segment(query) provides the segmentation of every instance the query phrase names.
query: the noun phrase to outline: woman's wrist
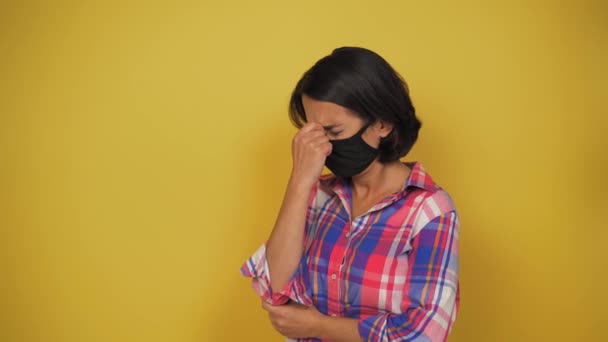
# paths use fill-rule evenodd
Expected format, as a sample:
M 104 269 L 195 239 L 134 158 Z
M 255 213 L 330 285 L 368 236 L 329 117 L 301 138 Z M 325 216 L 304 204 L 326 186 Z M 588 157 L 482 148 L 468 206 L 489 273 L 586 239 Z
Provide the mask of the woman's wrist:
M 317 318 L 315 326 L 313 328 L 313 333 L 314 337 L 324 340 L 328 339 L 328 333 L 329 329 L 328 328 L 329 324 L 331 324 L 332 317 L 321 314 L 319 314 L 318 318 Z
M 290 189 L 292 189 L 298 191 L 310 191 L 319 179 L 313 179 L 309 177 L 304 177 L 292 172 L 292 173 L 289 180 L 288 187 Z

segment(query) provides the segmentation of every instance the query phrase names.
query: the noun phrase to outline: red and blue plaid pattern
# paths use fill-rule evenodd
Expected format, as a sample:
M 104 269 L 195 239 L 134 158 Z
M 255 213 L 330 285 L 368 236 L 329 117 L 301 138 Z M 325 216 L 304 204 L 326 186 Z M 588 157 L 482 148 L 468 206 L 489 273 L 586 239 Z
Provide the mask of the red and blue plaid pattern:
M 273 292 L 270 286 L 269 271 L 265 256 L 265 243 L 242 265 L 241 274 L 253 278 L 252 287 L 266 301 L 275 305 L 285 304 L 290 300 L 306 305 L 312 305 L 325 315 L 358 319 L 359 332 L 364 341 L 445 341 L 452 328 L 459 306 L 458 257 L 458 239 L 459 219 L 450 196 L 434 182 L 419 162 L 406 163 L 412 170 L 402 190 L 383 200 L 361 216 L 351 219 L 351 186 L 348 180 L 323 175 L 311 193 L 307 216 L 305 247 L 299 267 L 283 289 Z M 319 341 L 309 338 L 296 341 Z

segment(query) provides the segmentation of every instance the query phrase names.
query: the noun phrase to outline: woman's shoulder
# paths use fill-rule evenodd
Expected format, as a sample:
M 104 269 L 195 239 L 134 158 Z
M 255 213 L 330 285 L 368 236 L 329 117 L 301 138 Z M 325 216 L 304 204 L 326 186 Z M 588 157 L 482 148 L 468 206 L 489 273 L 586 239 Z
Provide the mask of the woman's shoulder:
M 406 182 L 406 188 L 417 189 L 418 194 L 423 198 L 421 205 L 427 210 L 439 215 L 443 213 L 456 209 L 454 203 L 449 193 L 437 183 L 435 181 L 422 165 L 420 162 L 407 162 L 409 163 L 404 163 L 410 167 L 411 171 Z
M 443 215 L 444 214 L 456 210 L 455 204 L 452 198 L 449 193 L 438 185 L 437 185 L 435 189 L 427 194 L 421 204 L 423 210 L 428 216 L 432 216 L 432 218 Z
M 412 192 L 416 193 L 414 202 L 419 204 L 414 209 L 417 213 L 414 226 L 419 228 L 424 226 L 429 222 L 438 217 L 446 215 L 456 214 L 456 206 L 450 194 L 434 180 L 424 168 L 420 162 L 406 163 L 411 167 L 412 171 L 407 183 Z

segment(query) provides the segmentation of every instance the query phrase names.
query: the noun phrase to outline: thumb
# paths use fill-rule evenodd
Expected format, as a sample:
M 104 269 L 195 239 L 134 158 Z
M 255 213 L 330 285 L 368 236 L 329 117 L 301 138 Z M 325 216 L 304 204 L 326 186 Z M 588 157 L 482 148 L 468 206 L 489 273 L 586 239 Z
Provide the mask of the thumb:
M 277 310 L 279 306 L 275 306 L 271 304 L 266 302 L 267 301 L 262 300 L 262 308 L 267 311 L 272 312 L 270 311 L 275 311 Z

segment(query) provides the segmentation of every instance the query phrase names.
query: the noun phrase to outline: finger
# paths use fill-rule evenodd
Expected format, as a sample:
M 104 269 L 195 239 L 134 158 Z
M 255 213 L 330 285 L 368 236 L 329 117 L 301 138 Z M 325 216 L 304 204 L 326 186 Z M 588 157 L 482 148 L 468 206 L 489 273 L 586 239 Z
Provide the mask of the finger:
M 330 142 L 329 140 L 325 141 L 321 140 L 317 141 L 313 145 L 315 149 L 322 152 L 327 156 L 327 155 L 331 154 L 333 146 Z
M 310 132 L 305 133 L 305 135 L 303 135 L 307 138 L 314 139 L 321 137 L 327 137 L 327 134 L 324 129 L 320 129 L 322 130 L 314 130 Z
M 317 136 L 310 141 L 311 144 L 315 146 L 327 143 L 329 143 L 330 139 L 326 136 L 324 135 L 320 135 L 322 136 Z
M 272 308 L 272 306 L 268 303 L 263 300 L 262 301 L 262 308 L 267 311 L 270 311 Z
M 301 139 L 301 143 L 303 144 L 307 144 L 313 142 L 318 139 L 324 139 L 328 140 L 330 139 L 326 136 L 324 131 L 313 131 L 302 135 Z
M 276 306 L 268 303 L 264 301 L 262 304 L 262 306 L 264 309 L 270 313 L 272 313 L 277 312 L 280 308 L 282 306 Z
M 298 131 L 294 137 L 294 142 L 306 143 L 308 141 L 312 138 L 314 138 L 325 135 L 325 133 L 324 129 L 312 129 L 309 127 L 305 130 L 303 127 L 299 132 Z
M 328 156 L 332 153 L 333 149 L 333 145 L 332 144 L 328 142 L 326 145 L 324 145 L 325 150 L 324 151 L 326 156 Z
M 312 130 L 317 130 L 321 129 L 322 131 L 323 127 L 318 123 L 314 122 L 310 122 L 308 123 L 307 123 L 302 127 L 300 131 L 304 133 L 314 131 Z

